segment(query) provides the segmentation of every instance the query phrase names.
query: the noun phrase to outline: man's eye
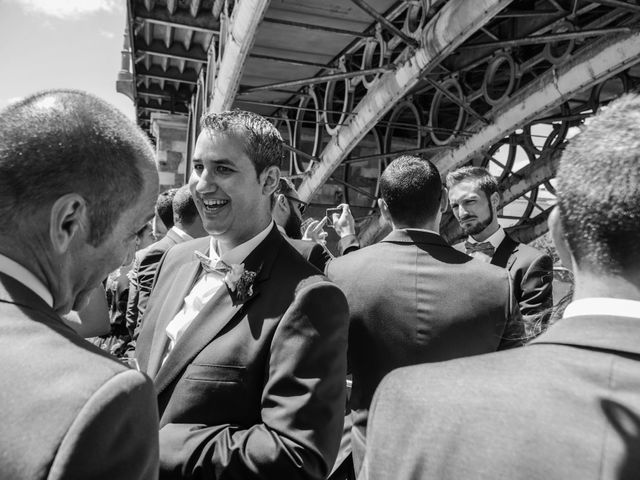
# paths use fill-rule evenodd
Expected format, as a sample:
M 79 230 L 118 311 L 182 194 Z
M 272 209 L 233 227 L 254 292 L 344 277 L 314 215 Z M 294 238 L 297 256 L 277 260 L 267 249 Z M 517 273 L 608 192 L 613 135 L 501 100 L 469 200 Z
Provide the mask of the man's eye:
M 201 164 L 194 164 L 193 166 L 193 170 L 198 172 L 202 170 L 203 169 L 203 165 Z
M 216 172 L 218 173 L 225 174 L 231 173 L 233 170 L 225 166 L 217 166 L 216 168 Z

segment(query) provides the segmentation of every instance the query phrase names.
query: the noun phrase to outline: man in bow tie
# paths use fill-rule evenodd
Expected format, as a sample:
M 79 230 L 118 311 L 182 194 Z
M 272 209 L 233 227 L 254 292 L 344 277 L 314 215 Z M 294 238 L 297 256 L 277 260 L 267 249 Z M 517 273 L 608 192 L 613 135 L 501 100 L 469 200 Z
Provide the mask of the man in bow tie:
M 393 226 L 392 232 L 379 243 L 332 260 L 327 267 L 327 275 L 345 291 L 350 307 L 349 364 L 353 379 L 350 402 L 353 425 L 351 433 L 354 466 L 357 473 L 364 455 L 368 411 L 375 389 L 384 376 L 394 369 L 404 366 L 480 354 L 521 345 L 524 332 L 506 271 L 471 258 L 448 245 L 439 234 L 440 217 L 447 207 L 447 196 L 438 171 L 431 162 L 415 157 L 403 156 L 394 160 L 384 171 L 380 180 L 381 198 L 378 202 L 382 216 Z
M 553 265 L 551 257 L 529 246 L 517 242 L 507 235 L 498 222 L 497 211 L 499 205 L 500 197 L 497 180 L 486 169 L 479 167 L 463 167 L 448 174 L 446 180 L 450 202 L 453 214 L 468 237 L 463 246 L 466 253 L 473 257 L 508 270 L 513 283 L 513 292 L 519 304 L 528 337 L 532 338 L 541 332 L 548 320 L 548 312 L 553 303 L 552 293 Z
M 160 416 L 160 478 L 317 479 L 326 477 L 336 457 L 341 435 L 345 396 L 346 352 L 348 309 L 343 293 L 318 273 L 281 235 L 271 217 L 272 196 L 278 186 L 280 162 L 284 156 L 282 139 L 272 124 L 256 114 L 240 111 L 205 115 L 194 151 L 189 185 L 204 226 L 210 236 L 173 246 L 161 261 L 138 341 L 137 354 L 141 368 L 155 380 Z

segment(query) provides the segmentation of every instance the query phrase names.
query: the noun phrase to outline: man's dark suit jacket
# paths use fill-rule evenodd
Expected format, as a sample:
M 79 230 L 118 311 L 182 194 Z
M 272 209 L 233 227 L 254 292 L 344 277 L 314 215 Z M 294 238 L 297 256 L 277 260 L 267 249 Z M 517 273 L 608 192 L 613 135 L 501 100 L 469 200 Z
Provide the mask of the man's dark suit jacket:
M 137 329 L 146 310 L 148 300 L 152 287 L 158 265 L 162 257 L 168 249 L 179 243 L 184 241 L 179 235 L 170 229 L 163 238 L 146 248 L 136 252 L 133 269 L 130 276 L 128 298 L 126 316 L 126 325 L 133 339 L 137 338 L 138 333 Z
M 321 245 L 315 242 L 307 240 L 292 239 L 288 237 L 285 237 L 288 242 L 310 263 L 317 268 L 320 272 L 324 272 L 326 265 L 331 258 Z
M 387 373 L 398 367 L 479 354 L 519 345 L 524 335 L 506 271 L 475 259 L 450 247 L 438 234 L 417 230 L 394 230 L 379 243 L 332 260 L 327 267 L 328 275 L 346 294 L 350 310 L 349 344 L 348 357 L 353 383 L 350 401 L 354 426 L 352 433 L 354 463 L 357 471 L 364 452 L 364 439 L 368 409 L 376 387 Z
M 493 480 L 498 479 L 523 480 L 630 480 L 640 478 L 640 325 L 638 318 L 582 316 L 562 319 L 524 348 L 447 362 L 403 368 L 392 373 L 383 380 L 371 406 L 367 444 L 368 449 L 362 478 L 403 480 L 420 478 Z
M 550 256 L 524 244 L 518 243 L 507 235 L 497 248 L 490 263 L 508 270 L 512 279 L 514 296 L 518 302 L 528 336 L 533 337 L 539 334 L 548 321 L 549 314 L 548 310 L 553 306 L 552 286 L 553 274 L 553 262 Z M 543 312 L 548 312 L 544 316 Z
M 160 478 L 317 479 L 326 477 L 335 459 L 340 440 L 345 400 L 346 351 L 348 324 L 348 307 L 343 294 L 295 251 L 274 226 L 266 238 L 244 261 L 245 269 L 258 273 L 254 285 L 254 295 L 243 304 L 235 304 L 227 287 L 221 287 L 196 317 L 161 365 L 166 342 L 165 328 L 179 310 L 201 271 L 200 263 L 194 258 L 193 251 L 209 252 L 209 237 L 177 245 L 168 252 L 161 263 L 140 334 L 137 353 L 141 368 L 155 380 L 160 414 Z
M 0 423 L 0 478 L 13 480 L 62 479 L 156 479 L 158 474 L 158 460 L 157 411 L 153 386 L 150 380 L 136 370 L 131 370 L 77 335 L 61 319 L 42 299 L 21 283 L 0 273 L 0 319 L 3 325 L 0 340 Z

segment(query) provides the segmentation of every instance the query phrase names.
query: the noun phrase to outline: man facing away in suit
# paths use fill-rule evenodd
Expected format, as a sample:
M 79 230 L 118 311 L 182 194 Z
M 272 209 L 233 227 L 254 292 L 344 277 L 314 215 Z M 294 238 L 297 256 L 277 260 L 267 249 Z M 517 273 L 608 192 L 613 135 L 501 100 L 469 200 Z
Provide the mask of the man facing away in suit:
M 448 174 L 446 180 L 452 212 L 463 230 L 469 237 L 462 247 L 471 256 L 508 270 L 512 279 L 515 298 L 519 304 L 528 338 L 533 338 L 545 328 L 549 317 L 548 313 L 553 304 L 552 292 L 553 264 L 551 257 L 529 246 L 517 242 L 510 237 L 498 223 L 497 211 L 500 199 L 498 181 L 483 167 L 463 167 Z
M 176 190 L 173 196 L 172 204 L 173 218 L 173 224 L 162 239 L 137 252 L 130 278 L 126 314 L 126 325 L 134 342 L 138 336 L 140 323 L 146 309 L 157 267 L 162 257 L 167 250 L 176 244 L 207 236 L 207 232 L 203 228 L 202 221 L 195 205 L 188 184 Z
M 138 234 L 152 217 L 158 184 L 153 151 L 145 134 L 119 111 L 96 97 L 79 91 L 56 90 L 34 94 L 0 111 L 0 271 L 0 318 L 3 324 L 0 339 L 0 424 L 0 478 L 18 480 L 83 478 L 100 479 L 155 479 L 158 474 L 157 410 L 151 381 L 86 341 L 62 321 L 60 315 L 83 308 L 90 294 L 133 248 Z M 93 320 L 83 315 L 79 321 L 86 323 Z
M 403 155 L 391 163 L 380 177 L 381 195 L 379 205 L 382 215 L 393 227 L 393 231 L 379 243 L 338 258 L 328 263 L 327 274 L 345 293 L 350 307 L 350 321 L 348 359 L 353 381 L 351 396 L 353 461 L 357 473 L 364 453 L 368 409 L 376 387 L 387 373 L 398 367 L 484 353 L 520 345 L 524 332 L 512 328 L 521 328 L 521 320 L 513 297 L 507 271 L 471 258 L 446 244 L 438 233 L 441 215 L 447 208 L 447 196 L 436 167 L 430 161 Z
M 557 177 L 558 203 L 548 223 L 564 265 L 571 265 L 575 276 L 575 294 L 560 320 L 524 348 L 453 361 L 405 368 L 392 373 L 381 383 L 371 409 L 368 449 L 362 478 L 403 480 L 415 478 L 545 480 L 640 479 L 640 344 L 640 162 L 640 97 L 631 95 L 614 102 L 592 119 L 585 131 L 572 139 L 563 153 Z
M 302 215 L 308 203 L 301 200 L 292 182 L 288 179 L 280 176 L 278 188 L 273 197 L 272 204 L 272 215 L 277 227 L 280 232 L 299 253 L 310 263 L 323 273 L 327 263 L 331 258 L 327 250 L 320 244 L 316 242 L 307 240 L 302 240 L 302 234 L 301 230 L 302 222 Z
M 340 440 L 345 398 L 346 353 L 348 308 L 344 295 L 300 255 L 280 234 L 271 217 L 271 198 L 277 187 L 284 151 L 280 135 L 272 124 L 257 114 L 236 111 L 205 115 L 194 151 L 189 186 L 209 237 L 179 244 L 169 250 L 161 262 L 137 344 L 139 365 L 155 380 L 160 414 L 160 478 L 317 479 L 326 477 L 336 457 Z

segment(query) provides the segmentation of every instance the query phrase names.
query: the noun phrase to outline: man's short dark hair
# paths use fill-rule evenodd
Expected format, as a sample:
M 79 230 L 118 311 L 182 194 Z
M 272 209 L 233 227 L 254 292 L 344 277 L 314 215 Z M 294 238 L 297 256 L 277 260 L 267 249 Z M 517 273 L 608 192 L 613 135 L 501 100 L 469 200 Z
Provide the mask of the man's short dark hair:
M 562 226 L 570 248 L 578 265 L 594 271 L 616 274 L 637 271 L 640 267 L 640 95 L 626 95 L 613 102 L 592 118 L 587 127 L 578 135 L 572 138 L 562 155 L 557 177 L 557 194 Z
M 280 166 L 284 157 L 284 149 L 281 135 L 273 124 L 260 115 L 250 112 L 238 110 L 219 113 L 210 113 L 203 116 L 201 122 L 202 129 L 211 133 L 222 132 L 235 135 L 244 142 L 244 151 L 253 163 L 258 176 L 266 168 L 272 166 Z
M 484 192 L 488 200 L 493 193 L 499 193 L 499 185 L 497 180 L 486 168 L 474 166 L 465 166 L 448 173 L 446 177 L 446 184 L 447 188 L 451 188 L 457 184 L 469 180 L 475 183 L 477 188 Z
M 198 216 L 199 214 L 196 206 L 193 200 L 189 186 L 185 185 L 177 190 L 173 198 L 173 218 L 174 222 L 186 225 L 191 225 Z
M 411 156 L 401 156 L 392 161 L 382 174 L 380 180 L 381 197 L 386 203 L 394 221 L 416 226 L 435 217 L 439 208 L 442 192 L 442 182 L 438 171 L 434 164 L 427 160 Z
M 178 188 L 172 188 L 160 193 L 156 202 L 155 209 L 158 216 L 167 229 L 173 228 L 174 222 L 174 218 L 173 201 Z
M 0 114 L 0 216 L 3 220 L 0 225 L 0 233 L 10 233 L 27 218 L 56 201 L 60 196 L 70 193 L 78 193 L 87 201 L 90 226 L 90 243 L 97 247 L 110 232 L 122 213 L 135 202 L 143 189 L 142 165 L 147 162 L 149 169 L 153 163 L 153 151 L 145 134 L 128 118 L 115 108 L 102 100 L 85 92 L 69 90 L 53 90 L 34 94 L 6 107 Z

